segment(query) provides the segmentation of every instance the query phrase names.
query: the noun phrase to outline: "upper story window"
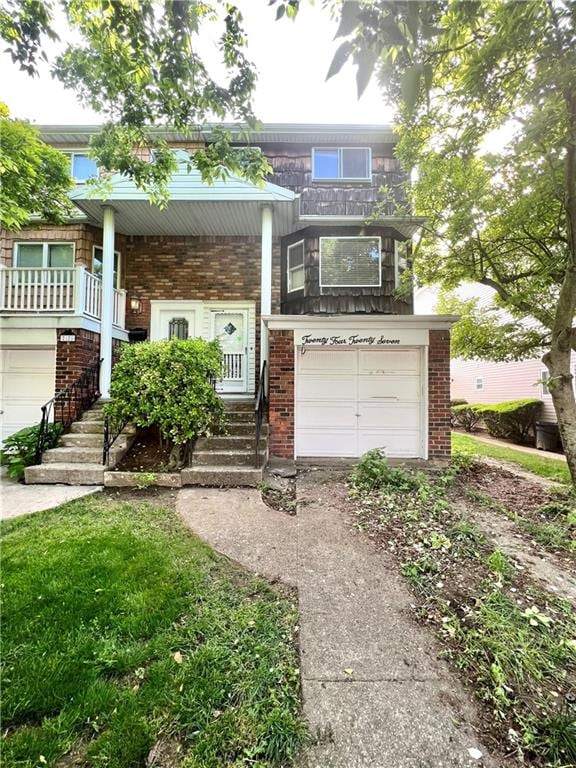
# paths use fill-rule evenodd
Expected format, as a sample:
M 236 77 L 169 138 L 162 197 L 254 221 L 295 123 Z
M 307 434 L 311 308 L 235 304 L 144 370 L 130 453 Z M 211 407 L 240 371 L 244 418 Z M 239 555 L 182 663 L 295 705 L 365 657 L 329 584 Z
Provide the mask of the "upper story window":
M 341 147 L 339 148 L 313 148 L 312 153 L 312 179 L 317 181 L 322 180 L 334 181 L 338 180 L 357 181 L 371 181 L 371 150 L 367 147 Z
M 94 178 L 98 176 L 98 170 L 96 162 L 88 156 L 87 152 L 69 152 L 65 153 L 70 157 L 70 174 L 76 182 L 82 183 L 91 178 Z
M 483 391 L 484 389 L 484 377 L 480 376 L 479 376 L 475 378 L 475 389 L 478 391 Z
M 395 280 L 395 287 L 400 288 L 402 275 L 408 268 L 408 262 L 410 241 L 400 241 L 394 240 L 394 258 Z
M 98 279 L 102 280 L 103 250 L 101 246 L 93 246 L 92 268 L 92 272 Z M 120 289 L 120 253 L 117 251 L 114 252 L 114 279 L 113 284 L 116 289 Z
M 303 240 L 288 247 L 287 252 L 287 291 L 290 292 L 304 288 L 305 273 L 304 266 L 304 242 Z
M 70 268 L 74 267 L 74 243 L 62 243 L 46 242 L 42 243 L 34 242 L 19 242 L 15 243 L 14 262 L 16 267 L 31 269 L 56 268 Z
M 546 369 L 542 369 L 540 378 L 541 392 L 541 396 L 550 396 L 550 392 L 548 384 L 549 376 L 549 371 Z
M 381 237 L 320 237 L 320 287 L 379 287 L 381 283 Z

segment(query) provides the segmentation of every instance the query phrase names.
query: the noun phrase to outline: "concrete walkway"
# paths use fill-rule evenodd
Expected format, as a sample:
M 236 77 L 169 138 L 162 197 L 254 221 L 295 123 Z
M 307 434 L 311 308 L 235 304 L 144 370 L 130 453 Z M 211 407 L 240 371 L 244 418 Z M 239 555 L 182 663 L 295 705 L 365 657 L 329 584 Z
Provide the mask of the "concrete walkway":
M 553 452 L 540 450 L 533 447 L 519 445 L 495 438 L 484 434 L 480 434 L 475 432 L 471 433 L 462 432 L 458 431 L 457 434 L 461 434 L 487 444 L 528 454 L 545 459 L 551 459 L 560 461 L 566 463 L 566 459 L 564 455 Z
M 417 626 L 409 614 L 411 597 L 392 560 L 374 550 L 362 535 L 352 531 L 343 511 L 345 488 L 330 471 L 312 471 L 297 478 L 298 510 L 296 518 L 266 508 L 255 489 L 186 489 L 179 492 L 177 507 L 186 523 L 219 551 L 268 578 L 278 578 L 298 587 L 300 614 L 300 647 L 304 711 L 315 739 L 302 764 L 308 768 L 448 768 L 454 766 L 495 766 L 466 722 L 472 722 L 475 712 L 468 696 L 444 663 L 438 660 L 439 647 L 427 631 Z
M 68 501 L 88 495 L 100 490 L 99 486 L 34 485 L 24 485 L 8 478 L 3 471 L 0 483 L 0 519 L 4 520 L 53 508 Z

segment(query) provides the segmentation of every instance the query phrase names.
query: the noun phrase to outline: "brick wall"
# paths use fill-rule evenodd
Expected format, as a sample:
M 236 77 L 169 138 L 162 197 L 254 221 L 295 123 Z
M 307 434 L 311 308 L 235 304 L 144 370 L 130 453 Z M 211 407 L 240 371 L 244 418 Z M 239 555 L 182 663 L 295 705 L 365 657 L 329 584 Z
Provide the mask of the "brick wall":
M 150 300 L 209 300 L 255 301 L 258 321 L 260 310 L 260 278 L 261 242 L 259 237 L 189 236 L 144 236 L 129 238 L 126 248 L 125 286 L 127 290 L 128 306 L 131 297 L 138 297 L 142 302 L 142 312 L 135 315 L 127 311 L 126 325 L 130 328 L 146 328 L 150 332 Z M 279 241 L 274 241 L 273 246 L 273 279 L 272 306 L 273 312 L 279 312 L 280 302 L 280 262 Z
M 98 358 L 100 353 L 100 334 L 81 329 L 73 329 L 68 331 L 59 329 L 56 350 L 56 374 L 55 391 L 57 392 L 77 380 L 85 368 Z M 60 341 L 62 335 L 75 335 L 75 342 Z
M 270 455 L 290 459 L 294 457 L 294 341 L 293 330 L 269 331 L 269 399 Z
M 428 385 L 429 459 L 444 459 L 450 457 L 450 331 L 430 330 L 430 336 L 428 358 Z

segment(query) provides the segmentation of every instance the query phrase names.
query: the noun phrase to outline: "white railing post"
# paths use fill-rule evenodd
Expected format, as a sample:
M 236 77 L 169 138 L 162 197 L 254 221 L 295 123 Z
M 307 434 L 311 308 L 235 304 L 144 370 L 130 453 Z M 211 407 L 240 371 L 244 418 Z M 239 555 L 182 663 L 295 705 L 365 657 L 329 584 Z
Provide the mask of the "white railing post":
M 115 212 L 113 207 L 106 204 L 103 208 L 103 236 L 102 259 L 102 293 L 101 316 L 100 355 L 102 360 L 100 370 L 100 390 L 102 398 L 109 399 L 112 365 L 112 333 L 114 309 L 114 256 L 115 234 Z
M 86 298 L 85 294 L 86 290 L 86 283 L 85 274 L 86 270 L 83 265 L 79 265 L 74 269 L 73 285 L 72 287 L 74 299 L 74 315 L 83 316 L 86 305 Z
M 0 311 L 6 309 L 6 290 L 9 283 L 7 278 L 9 273 L 6 270 L 5 265 L 0 264 Z

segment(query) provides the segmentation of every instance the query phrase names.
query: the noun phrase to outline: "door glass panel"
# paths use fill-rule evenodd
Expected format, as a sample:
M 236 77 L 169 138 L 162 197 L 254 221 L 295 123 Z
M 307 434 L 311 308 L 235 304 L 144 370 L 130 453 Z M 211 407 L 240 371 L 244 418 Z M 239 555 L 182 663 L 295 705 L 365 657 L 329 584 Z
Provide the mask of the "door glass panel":
M 243 353 L 246 345 L 244 315 L 240 313 L 216 313 L 214 321 L 214 333 L 215 337 L 220 343 L 224 353 Z
M 168 338 L 171 339 L 175 338 L 180 339 L 187 339 L 189 336 L 189 326 L 187 318 L 173 318 L 169 324 L 169 329 Z
M 42 244 L 19 244 L 17 248 L 16 261 L 16 266 L 23 268 L 41 268 L 43 259 L 43 248 Z

